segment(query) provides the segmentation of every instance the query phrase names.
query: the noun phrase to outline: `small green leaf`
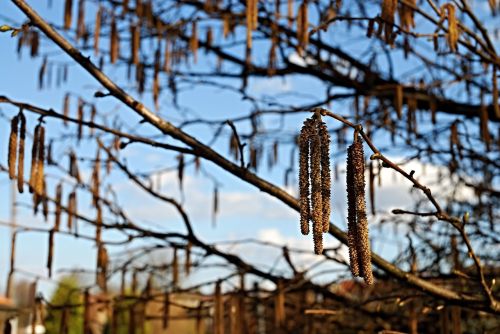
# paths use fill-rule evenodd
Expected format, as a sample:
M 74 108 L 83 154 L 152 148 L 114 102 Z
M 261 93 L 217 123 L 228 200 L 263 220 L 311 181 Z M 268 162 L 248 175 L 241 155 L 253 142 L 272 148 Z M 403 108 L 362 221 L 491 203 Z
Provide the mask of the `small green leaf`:
M 14 29 L 11 34 L 11 37 L 15 37 L 20 31 L 19 29 Z

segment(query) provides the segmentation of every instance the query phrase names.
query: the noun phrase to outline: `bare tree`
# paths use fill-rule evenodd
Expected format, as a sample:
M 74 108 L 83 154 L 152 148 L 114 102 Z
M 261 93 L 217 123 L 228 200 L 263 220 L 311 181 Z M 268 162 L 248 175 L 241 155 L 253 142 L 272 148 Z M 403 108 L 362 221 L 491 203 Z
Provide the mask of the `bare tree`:
M 121 279 L 120 293 L 111 293 L 112 325 L 118 332 L 120 314 L 127 313 L 128 330 L 161 320 L 164 330 L 170 321 L 187 317 L 195 320 L 200 333 L 209 320 L 213 333 L 316 332 L 335 330 L 366 332 L 383 331 L 434 332 L 437 320 L 443 333 L 499 330 L 498 255 L 500 112 L 498 101 L 498 24 L 494 16 L 500 11 L 499 1 L 489 1 L 487 6 L 460 0 L 438 4 L 432 0 L 334 1 L 148 1 L 80 0 L 54 4 L 63 14 L 63 23 L 41 14 L 42 4 L 10 0 L 27 21 L 9 22 L 0 28 L 17 39 L 19 53 L 28 48 L 31 56 L 43 58 L 37 76 L 40 89 L 55 87 L 62 92 L 62 109 L 8 96 L 0 96 L 11 131 L 7 166 L 0 167 L 17 185 L 18 191 L 31 193 L 33 210 L 54 221 L 50 228 L 18 226 L 15 234 L 33 230 L 47 235 L 49 241 L 48 278 L 51 274 L 56 234 L 69 234 L 96 245 L 95 284 L 82 287 L 82 293 L 90 288 L 107 291 L 108 282 Z M 189 166 L 213 184 L 213 196 L 206 201 L 215 221 L 220 205 L 220 171 L 235 176 L 300 213 L 300 222 L 289 229 L 313 234 L 314 246 L 308 251 L 247 238 L 257 247 L 277 249 L 288 270 L 279 273 L 204 240 L 182 199 L 183 183 Z M 175 208 L 185 229 L 155 228 L 131 218 L 130 208 L 119 204 L 125 194 L 113 192 L 111 172 L 120 174 L 148 195 Z M 399 176 L 398 183 L 411 189 L 412 202 L 389 211 L 376 207 L 383 176 L 391 174 Z M 340 265 L 343 272 L 324 282 L 311 273 L 315 267 L 297 268 L 296 258 L 315 251 L 319 262 Z M 127 163 L 130 147 L 140 145 L 171 161 L 168 167 L 156 168 L 146 163 Z M 389 226 L 394 226 L 400 247 L 394 258 L 385 258 L 371 251 Z M 230 271 L 229 275 L 193 286 L 179 279 L 193 270 L 211 270 L 221 265 Z M 95 85 L 91 94 L 64 91 L 64 84 L 74 72 L 90 74 Z M 161 176 L 176 171 L 181 195 L 175 196 L 161 188 Z M 135 245 L 133 255 L 109 257 L 108 248 Z M 207 89 L 220 92 L 220 103 L 198 101 Z M 325 232 L 349 247 L 349 260 L 341 247 L 329 247 Z M 343 195 L 348 214 L 335 212 L 330 203 Z M 347 195 L 330 192 L 345 172 Z M 143 260 L 149 255 L 167 253 L 170 260 L 157 263 Z M 30 171 L 24 175 L 25 146 L 31 143 Z M 170 299 L 194 292 L 196 305 Z M 274 284 L 271 290 L 264 284 L 247 287 L 245 277 Z M 294 87 L 273 91 L 279 80 L 294 82 Z M 94 227 L 95 235 L 81 233 L 80 224 Z M 256 82 L 266 82 L 263 94 L 251 88 Z M 90 200 L 94 212 L 82 208 L 81 199 Z M 170 303 L 186 313 L 169 315 Z M 60 123 L 69 127 L 62 136 L 55 126 Z M 146 305 L 163 305 L 153 315 Z M 221 149 L 221 141 L 228 142 L 229 154 Z M 347 221 L 331 220 L 331 211 Z M 350 275 L 364 277 L 365 284 L 352 279 Z M 208 257 L 223 260 L 223 264 L 206 261 Z M 11 260 L 11 273 L 21 270 Z M 298 199 L 289 188 L 300 188 Z M 479 318 L 468 322 L 464 315 Z M 399 203 L 397 197 L 384 202 Z M 202 293 L 207 285 L 213 293 Z M 433 169 L 424 177 L 425 168 Z

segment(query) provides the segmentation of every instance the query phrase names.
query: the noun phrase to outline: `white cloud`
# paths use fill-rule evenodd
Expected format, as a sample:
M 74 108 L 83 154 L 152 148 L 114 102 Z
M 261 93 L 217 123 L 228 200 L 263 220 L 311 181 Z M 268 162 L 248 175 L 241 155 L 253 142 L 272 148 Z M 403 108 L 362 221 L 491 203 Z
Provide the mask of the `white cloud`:
M 260 93 L 268 95 L 272 94 L 283 93 L 288 92 L 292 90 L 292 84 L 291 80 L 287 78 L 271 77 L 272 78 L 258 79 L 253 80 L 250 87 L 250 91 L 256 94 Z

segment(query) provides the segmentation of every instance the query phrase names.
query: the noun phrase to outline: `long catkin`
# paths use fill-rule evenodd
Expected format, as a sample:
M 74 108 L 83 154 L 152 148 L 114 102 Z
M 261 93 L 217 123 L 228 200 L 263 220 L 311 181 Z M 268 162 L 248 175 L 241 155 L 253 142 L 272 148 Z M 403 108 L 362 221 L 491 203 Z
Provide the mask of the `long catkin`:
M 52 276 L 52 266 L 53 262 L 54 246 L 54 239 L 55 231 L 56 230 L 52 229 L 49 232 L 49 243 L 48 250 L 47 265 L 48 275 L 50 279 Z
M 309 141 L 311 130 L 311 120 L 307 119 L 304 123 L 299 138 L 299 182 L 300 216 L 300 227 L 302 235 L 309 235 L 310 206 L 310 192 L 309 169 Z
M 8 160 L 9 178 L 13 180 L 16 176 L 16 169 L 15 171 L 17 157 L 18 125 L 19 121 L 19 117 L 15 116 L 11 121 L 11 130 L 9 140 L 8 156 Z
M 39 196 L 44 194 L 44 175 L 45 153 L 45 130 L 43 126 L 40 126 L 38 141 L 38 145 L 37 154 L 38 155 L 37 162 L 37 166 L 35 187 L 35 191 Z
M 356 198 L 354 186 L 353 167 L 353 146 L 351 145 L 348 149 L 347 153 L 346 176 L 347 194 L 348 214 L 347 218 L 348 222 L 348 241 L 349 255 L 351 271 L 352 275 L 356 277 L 360 275 L 359 266 L 359 260 L 356 240 L 358 232 L 357 233 L 356 211 Z
M 59 231 L 60 227 L 61 217 L 61 211 L 62 191 L 62 183 L 59 183 L 56 188 L 55 207 L 56 205 L 55 212 L 54 225 L 54 229 L 55 231 Z
M 330 152 L 329 148 L 331 139 L 325 124 L 326 123 L 320 122 L 319 127 L 319 133 L 321 144 L 321 177 L 322 187 L 321 185 L 322 205 L 323 233 L 327 233 L 329 230 L 330 219 L 331 209 L 331 173 L 330 162 L 329 155 L 330 157 Z
M 25 148 L 26 126 L 26 119 L 23 113 L 20 113 L 19 118 L 20 122 L 19 127 L 19 140 L 18 151 L 17 174 L 17 186 L 20 193 L 24 193 L 24 164 Z
M 357 238 L 356 243 L 358 251 L 358 259 L 360 267 L 360 273 L 368 285 L 373 284 L 373 276 L 371 266 L 371 256 L 366 209 L 365 181 L 364 176 L 364 156 L 363 145 L 360 137 L 358 137 L 352 145 L 352 159 L 353 177 L 355 197 L 357 228 Z
M 33 193 L 35 189 L 35 185 L 37 178 L 37 169 L 38 165 L 37 161 L 39 156 L 38 151 L 39 145 L 40 129 L 41 125 L 37 125 L 35 128 L 31 153 L 31 168 L 29 184 L 29 189 L 30 193 Z
M 323 230 L 323 215 L 322 194 L 321 171 L 321 143 L 319 135 L 315 128 L 315 133 L 311 136 L 310 155 L 311 183 L 311 196 L 312 210 L 311 214 L 313 229 L 314 250 L 316 254 L 321 254 L 323 250 L 323 240 L 322 236 Z

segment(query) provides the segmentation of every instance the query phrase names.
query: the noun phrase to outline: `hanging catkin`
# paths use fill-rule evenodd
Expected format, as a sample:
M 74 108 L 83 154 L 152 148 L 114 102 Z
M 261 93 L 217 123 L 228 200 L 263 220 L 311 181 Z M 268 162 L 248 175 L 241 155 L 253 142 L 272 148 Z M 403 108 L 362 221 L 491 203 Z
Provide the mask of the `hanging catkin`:
M 132 63 L 136 65 L 139 63 L 139 59 L 140 39 L 140 29 L 141 28 L 136 25 L 132 25 L 130 29 L 131 31 L 131 47 Z
M 69 117 L 70 98 L 70 94 L 68 93 L 66 93 L 64 97 L 63 104 L 63 117 L 64 115 L 63 122 L 66 127 L 68 123 L 67 120 L 68 115 Z
M 100 148 L 98 148 L 97 151 L 93 169 L 92 174 L 91 183 L 92 201 L 92 205 L 95 207 L 99 206 L 98 205 L 99 196 L 100 184 L 100 164 L 101 166 L 100 159 Z
M 382 5 L 381 16 L 382 22 L 379 27 L 384 30 L 384 39 L 387 44 L 393 44 L 393 28 L 396 10 L 397 8 L 397 0 L 383 0 Z
M 77 120 L 78 124 L 77 131 L 77 136 L 78 142 L 80 142 L 82 138 L 83 132 L 83 123 L 84 109 L 84 105 L 85 103 L 83 99 L 79 98 L 78 100 L 77 115 Z
M 52 228 L 49 232 L 49 239 L 48 252 L 47 263 L 48 277 L 51 278 L 52 276 L 52 266 L 53 262 L 54 246 L 54 240 L 55 230 L 53 229 Z
M 321 254 L 323 250 L 322 233 L 328 232 L 331 209 L 330 198 L 331 178 L 329 156 L 329 150 L 330 138 L 326 125 L 322 122 L 320 113 L 316 112 L 313 117 L 305 121 L 300 133 L 299 140 L 299 178 L 300 224 L 302 234 L 309 234 L 309 221 L 312 221 L 313 229 L 314 248 L 316 254 Z
M 110 61 L 113 65 L 116 62 L 119 56 L 119 38 L 117 26 L 116 21 L 114 15 L 113 15 L 111 19 L 110 46 Z
M 55 210 L 54 227 L 54 231 L 59 231 L 60 227 L 61 217 L 61 211 L 62 191 L 62 183 L 59 183 L 56 188 L 55 206 L 56 206 Z
M 322 237 L 323 229 L 323 214 L 322 191 L 321 168 L 321 143 L 319 135 L 316 129 L 310 138 L 310 169 L 311 191 L 311 218 L 313 226 L 313 230 L 314 250 L 316 254 L 321 254 L 323 249 L 323 241 Z
M 310 194 L 309 171 L 309 141 L 310 135 L 313 131 L 314 127 L 312 119 L 306 119 L 300 133 L 299 140 L 299 182 L 300 204 L 300 228 L 303 235 L 309 235 L 310 206 Z
M 446 16 L 448 21 L 448 28 L 447 39 L 448 45 L 451 51 L 454 52 L 456 51 L 458 43 L 459 33 L 458 22 L 456 18 L 456 13 L 455 15 L 456 10 L 453 4 L 447 3 L 442 6 L 441 11 L 441 16 L 444 17 Z
M 94 52 L 96 56 L 99 54 L 99 48 L 100 34 L 101 28 L 102 12 L 102 8 L 100 4 L 99 3 L 98 9 L 96 12 L 95 24 L 94 29 Z
M 47 187 L 45 177 L 43 179 L 43 192 L 41 197 L 43 212 L 43 214 L 45 222 L 47 222 L 48 218 L 49 210 L 49 202 L 47 194 Z
M 9 140 L 8 156 L 8 160 L 9 178 L 13 180 L 16 176 L 16 172 L 15 167 L 16 169 L 17 152 L 18 130 L 19 117 L 15 116 L 11 121 L 11 130 Z
M 177 158 L 179 163 L 178 164 L 178 177 L 179 187 L 181 191 L 183 190 L 183 186 L 184 168 L 185 167 L 184 160 L 184 156 L 181 152 L 181 154 L 179 154 Z
M 323 211 L 322 215 L 323 221 L 323 233 L 327 233 L 329 230 L 329 226 L 330 222 L 329 220 L 331 212 L 331 180 L 330 157 L 330 153 L 329 148 L 331 140 L 328 130 L 325 123 L 321 122 L 319 125 L 319 133 L 321 145 L 321 178 L 322 184 L 321 188 Z
M 76 211 L 76 194 L 77 193 L 73 192 L 68 195 L 67 217 L 67 228 L 68 232 L 71 232 L 73 227 L 73 216 L 75 215 Z
M 189 43 L 190 49 L 193 55 L 193 60 L 195 64 L 197 61 L 197 55 L 199 43 L 198 38 L 198 34 L 197 23 L 198 22 L 194 21 L 192 23 L 191 35 Z
M 77 43 L 79 39 L 83 37 L 86 33 L 85 20 L 85 0 L 79 0 L 78 3 L 78 14 L 77 18 L 76 37 L 76 38 Z
M 39 195 L 43 195 L 44 191 L 44 175 L 45 153 L 45 130 L 43 126 L 40 126 L 38 142 L 38 147 L 37 152 L 38 156 L 37 161 L 37 168 L 36 175 L 35 192 Z
M 364 172 L 364 156 L 362 140 L 360 136 L 356 134 L 353 144 L 349 147 L 348 154 L 348 163 L 347 167 L 351 173 L 349 181 L 353 182 L 347 184 L 348 198 L 349 225 L 356 224 L 354 235 L 350 234 L 350 240 L 349 244 L 356 248 L 357 261 L 359 269 L 359 275 L 363 277 L 366 283 L 370 285 L 373 284 L 373 278 L 371 266 L 371 254 L 369 242 L 367 214 L 366 213 L 365 187 Z M 351 263 L 353 274 L 355 274 L 355 269 Z M 353 213 L 355 213 L 355 223 L 354 221 Z
M 351 145 L 348 149 L 347 153 L 346 174 L 347 194 L 348 214 L 347 218 L 348 222 L 348 243 L 351 272 L 354 277 L 359 276 L 359 259 L 357 245 L 357 238 L 356 209 L 356 198 L 354 190 L 353 165 L 353 146 Z
M 64 14 L 64 29 L 67 30 L 71 27 L 72 17 L 72 6 L 73 0 L 67 0 L 65 1 Z
M 308 19 L 308 5 L 307 1 L 304 1 L 299 8 L 297 15 L 297 28 L 298 50 L 300 54 L 307 46 L 309 38 L 309 34 L 308 27 L 309 26 Z
M 76 155 L 72 150 L 69 154 L 69 175 L 75 178 L 78 183 L 81 183 L 81 179 L 77 161 L 77 159 Z
M 25 148 L 26 126 L 26 119 L 22 111 L 19 115 L 19 140 L 18 151 L 17 174 L 17 187 L 19 192 L 22 193 L 24 192 L 24 164 Z
M 40 125 L 36 125 L 34 132 L 32 148 L 31 153 L 31 167 L 29 185 L 29 189 L 30 193 L 33 193 L 35 189 L 35 186 L 37 175 L 36 176 L 38 163 L 37 164 L 38 156 L 38 152 L 40 133 Z

